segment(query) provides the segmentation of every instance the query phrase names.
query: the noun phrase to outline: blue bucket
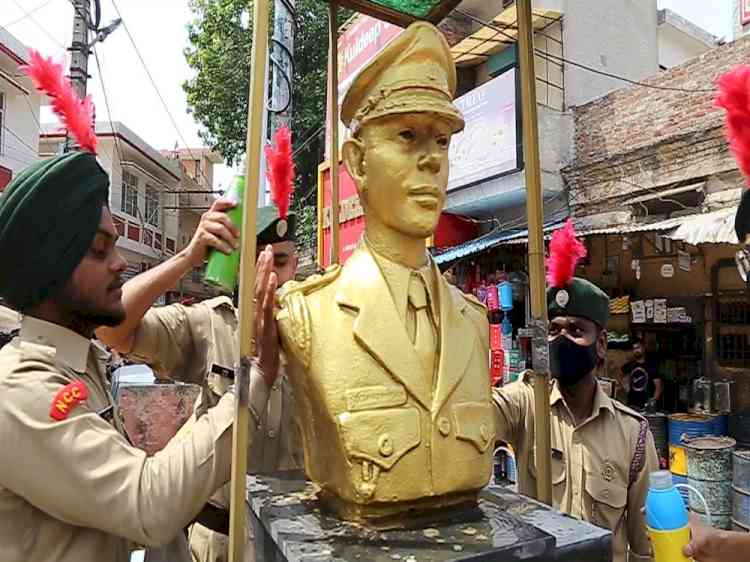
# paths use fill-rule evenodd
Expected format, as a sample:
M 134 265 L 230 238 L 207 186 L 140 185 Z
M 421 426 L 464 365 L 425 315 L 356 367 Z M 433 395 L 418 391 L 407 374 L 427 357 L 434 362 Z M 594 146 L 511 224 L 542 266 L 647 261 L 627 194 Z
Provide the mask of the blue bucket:
M 690 438 L 714 435 L 717 427 L 717 423 L 713 418 L 709 416 L 689 414 L 674 414 L 669 417 L 669 443 L 676 445 L 682 445 L 681 437 L 685 435 Z
M 713 435 L 718 436 L 727 436 L 729 432 L 729 425 L 728 421 L 729 417 L 728 415 L 717 415 L 713 417 Z
M 502 311 L 509 311 L 513 309 L 513 290 L 512 286 L 509 282 L 505 281 L 499 284 L 498 286 L 500 297 L 500 303 Z

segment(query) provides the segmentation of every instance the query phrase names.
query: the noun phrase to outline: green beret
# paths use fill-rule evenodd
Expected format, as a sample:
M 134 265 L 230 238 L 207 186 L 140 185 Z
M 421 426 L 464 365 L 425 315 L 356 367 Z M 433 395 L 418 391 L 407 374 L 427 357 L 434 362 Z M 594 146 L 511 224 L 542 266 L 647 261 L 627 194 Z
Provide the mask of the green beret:
M 98 229 L 103 205 L 108 204 L 109 190 L 109 177 L 99 165 L 94 155 L 88 152 L 71 152 L 38 162 L 28 167 L 11 182 L 0 198 L 0 267 L 0 294 L 13 308 L 22 311 L 43 301 L 62 288 L 88 251 Z
M 573 316 L 586 318 L 594 322 L 602 328 L 606 328 L 610 316 L 609 303 L 609 298 L 599 287 L 584 279 L 575 277 L 563 288 L 549 288 L 547 292 L 548 314 L 550 319 L 560 316 Z
M 740 203 L 735 216 L 735 230 L 739 244 L 745 244 L 746 237 L 750 232 L 750 189 L 744 189 Z
M 272 244 L 285 241 L 294 241 L 295 237 L 296 217 L 294 213 L 289 213 L 286 219 L 280 219 L 277 208 L 274 205 L 258 208 L 257 222 L 256 229 L 257 245 L 260 249 L 261 245 Z

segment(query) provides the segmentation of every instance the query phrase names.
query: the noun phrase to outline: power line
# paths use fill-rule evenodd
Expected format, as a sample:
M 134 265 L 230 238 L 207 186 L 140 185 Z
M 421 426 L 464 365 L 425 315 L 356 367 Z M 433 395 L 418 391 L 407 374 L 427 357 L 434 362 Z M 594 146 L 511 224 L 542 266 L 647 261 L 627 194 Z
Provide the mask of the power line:
M 38 11 L 42 9 L 54 1 L 55 0 L 48 0 L 42 4 L 37 6 L 21 17 L 14 20 L 6 24 L 0 25 L 2 28 L 6 29 L 28 18 L 33 14 Z
M 67 48 L 53 36 L 42 26 L 39 23 L 33 16 L 31 13 L 26 11 L 16 0 L 12 0 L 16 6 L 24 15 L 27 18 L 43 33 L 53 42 L 62 49 L 64 50 Z
M 563 57 L 544 52 L 538 49 L 534 49 L 535 53 L 539 56 L 547 59 L 552 58 L 591 72 L 628 83 L 642 87 L 666 91 L 671 91 L 687 93 L 699 93 L 716 92 L 715 88 L 689 89 L 685 88 L 655 85 L 630 79 L 616 74 L 603 71 Z M 494 30 L 517 43 L 518 38 L 506 33 L 505 29 L 514 27 L 516 20 L 504 28 L 500 28 L 495 22 L 486 21 L 460 9 L 456 9 L 457 12 L 479 24 Z M 481 54 L 469 52 L 464 54 L 480 55 Z M 471 34 L 463 37 L 466 38 L 471 38 Z
M 123 27 L 138 58 L 151 83 L 151 84 L 181 141 L 183 142 L 190 156 L 194 160 L 198 160 L 193 153 L 181 132 L 176 122 L 157 86 L 141 54 L 125 20 L 120 12 L 115 0 L 111 0 L 114 8 L 122 22 Z M 202 166 L 198 166 L 199 170 L 208 187 L 213 187 L 204 172 Z
M 123 162 L 122 152 L 118 137 L 112 120 L 112 116 L 106 87 L 104 79 L 104 74 L 98 53 L 98 49 L 93 49 L 93 50 L 101 84 L 108 119 L 113 135 L 114 144 L 119 161 Z

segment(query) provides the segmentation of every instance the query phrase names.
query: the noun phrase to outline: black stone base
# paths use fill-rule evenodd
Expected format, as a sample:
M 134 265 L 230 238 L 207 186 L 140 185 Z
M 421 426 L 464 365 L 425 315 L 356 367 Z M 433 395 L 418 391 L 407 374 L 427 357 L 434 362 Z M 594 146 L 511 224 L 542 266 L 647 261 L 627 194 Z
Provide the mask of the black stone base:
M 248 478 L 248 495 L 254 525 L 257 562 L 377 562 L 518 561 L 600 562 L 611 561 L 611 532 L 561 514 L 535 501 L 501 487 L 489 487 L 482 491 L 479 504 L 474 510 L 448 510 L 442 520 L 431 518 L 429 522 L 411 521 L 408 529 L 381 531 L 342 521 L 321 510 L 314 488 L 298 471 Z

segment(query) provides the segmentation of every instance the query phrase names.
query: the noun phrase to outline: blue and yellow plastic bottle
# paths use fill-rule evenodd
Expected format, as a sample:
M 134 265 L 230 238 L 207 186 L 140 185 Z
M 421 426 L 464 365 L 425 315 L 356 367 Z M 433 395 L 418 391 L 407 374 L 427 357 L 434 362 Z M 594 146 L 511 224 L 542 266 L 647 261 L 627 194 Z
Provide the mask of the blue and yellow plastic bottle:
M 654 562 L 688 562 L 692 561 L 682 553 L 683 549 L 690 541 L 690 531 L 688 523 L 688 513 L 683 499 L 673 483 L 671 472 L 662 470 L 650 473 L 650 488 L 646 498 L 646 519 L 654 556 Z

